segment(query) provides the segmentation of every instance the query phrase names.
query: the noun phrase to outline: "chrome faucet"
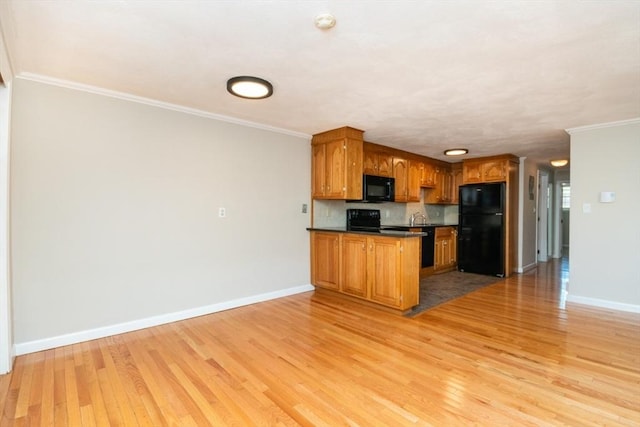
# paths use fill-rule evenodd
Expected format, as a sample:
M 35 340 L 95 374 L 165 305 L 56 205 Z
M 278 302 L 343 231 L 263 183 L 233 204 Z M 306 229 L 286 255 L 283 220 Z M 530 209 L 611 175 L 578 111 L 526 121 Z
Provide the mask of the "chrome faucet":
M 422 218 L 422 224 L 419 225 L 425 225 L 427 221 L 427 217 L 423 214 L 420 212 L 416 212 L 412 214 L 410 218 L 410 226 L 414 226 L 417 218 Z

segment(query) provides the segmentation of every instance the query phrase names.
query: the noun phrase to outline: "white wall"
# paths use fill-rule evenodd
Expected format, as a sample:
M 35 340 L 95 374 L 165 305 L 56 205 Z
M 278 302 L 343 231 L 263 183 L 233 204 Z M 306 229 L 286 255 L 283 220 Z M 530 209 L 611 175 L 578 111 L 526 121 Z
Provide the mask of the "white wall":
M 517 272 L 521 273 L 535 267 L 537 264 L 536 250 L 537 246 L 536 238 L 537 216 L 537 191 L 534 191 L 534 198 L 532 201 L 529 196 L 529 177 L 533 175 L 537 187 L 537 165 L 533 162 L 525 158 L 520 158 L 519 173 L 519 212 L 518 225 L 519 239 L 518 237 L 519 247 L 518 255 L 519 265 L 515 267 Z
M 569 301 L 591 304 L 640 312 L 640 223 L 638 217 L 640 210 L 640 168 L 638 164 L 640 157 L 640 119 L 606 126 L 595 126 L 569 130 L 571 137 L 571 171 L 570 246 L 571 250 L 570 261 Z M 612 203 L 599 203 L 599 194 L 603 191 L 616 191 L 616 201 Z M 584 212 L 584 204 L 590 205 L 591 213 Z
M 251 302 L 254 296 L 271 296 L 310 288 L 309 280 L 308 214 L 301 214 L 301 205 L 310 201 L 310 143 L 307 137 L 234 124 L 135 102 L 15 78 L 13 92 L 12 129 L 12 233 L 15 339 L 20 353 L 67 343 L 66 333 L 80 339 L 197 314 L 230 301 Z M 226 218 L 218 218 L 218 207 L 226 208 Z

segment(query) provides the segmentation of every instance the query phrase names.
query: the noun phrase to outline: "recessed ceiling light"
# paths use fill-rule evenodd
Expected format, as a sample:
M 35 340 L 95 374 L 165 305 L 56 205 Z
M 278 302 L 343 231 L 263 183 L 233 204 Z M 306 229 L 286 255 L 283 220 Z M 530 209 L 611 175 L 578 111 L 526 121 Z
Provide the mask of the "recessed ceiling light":
M 550 162 L 552 166 L 556 167 L 560 167 L 564 166 L 568 164 L 568 160 L 566 159 L 560 159 L 556 160 L 551 160 Z
M 469 150 L 465 148 L 455 148 L 453 149 L 449 149 L 444 152 L 445 155 L 450 156 L 457 156 L 467 154 Z
M 316 16 L 314 21 L 317 28 L 325 30 L 334 27 L 336 23 L 336 19 L 335 18 L 332 14 L 328 13 L 323 13 Z
M 270 82 L 257 77 L 247 76 L 238 76 L 232 78 L 227 81 L 227 89 L 229 93 L 242 98 L 253 99 L 263 99 L 273 95 L 273 87 Z

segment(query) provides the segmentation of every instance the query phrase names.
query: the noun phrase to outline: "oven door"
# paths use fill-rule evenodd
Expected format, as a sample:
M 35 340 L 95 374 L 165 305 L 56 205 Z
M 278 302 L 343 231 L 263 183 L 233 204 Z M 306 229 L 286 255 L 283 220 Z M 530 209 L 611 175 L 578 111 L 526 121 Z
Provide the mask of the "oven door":
M 423 233 L 427 233 L 422 237 L 421 264 L 421 268 L 433 267 L 434 263 L 435 235 L 435 228 L 429 228 L 427 229 L 423 229 Z

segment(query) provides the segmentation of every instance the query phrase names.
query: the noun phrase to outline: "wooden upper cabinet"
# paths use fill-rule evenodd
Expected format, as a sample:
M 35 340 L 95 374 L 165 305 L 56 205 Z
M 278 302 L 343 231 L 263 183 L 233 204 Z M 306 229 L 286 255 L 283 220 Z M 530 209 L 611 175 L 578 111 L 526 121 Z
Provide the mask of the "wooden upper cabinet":
M 332 199 L 355 200 L 362 198 L 363 145 L 363 131 L 347 127 L 346 127 L 314 135 L 312 142 L 312 197 L 316 199 Z
M 419 163 L 399 157 L 393 157 L 393 176 L 395 179 L 395 202 L 413 202 L 420 201 L 420 172 Z
M 497 182 L 506 182 L 509 178 L 509 173 L 512 168 L 511 164 L 515 162 L 517 165 L 517 157 L 510 155 L 503 155 L 487 158 L 467 160 L 463 162 L 463 184 L 474 183 Z
M 436 169 L 435 165 L 429 162 L 424 162 L 420 162 L 420 187 L 434 187 L 436 184 L 435 173 L 436 175 Z
M 399 157 L 393 157 L 393 176 L 395 179 L 395 202 L 406 202 L 408 197 L 407 190 L 408 192 L 408 164 L 407 160 Z
M 451 204 L 459 204 L 459 186 L 462 185 L 463 181 L 462 162 L 452 164 L 451 169 L 452 178 L 451 199 Z
M 466 183 L 478 183 L 482 182 L 481 162 L 470 162 L 472 161 L 466 162 L 465 160 L 463 168 L 463 181 L 466 185 Z
M 425 204 L 452 204 L 453 202 L 452 196 L 453 190 L 453 178 L 450 167 L 443 164 L 441 165 L 435 166 L 435 186 L 431 189 L 425 190 Z
M 314 144 L 312 147 L 312 198 L 320 198 L 324 197 L 326 174 L 325 170 L 326 166 L 326 144 Z
M 495 160 L 493 161 L 487 161 L 483 163 L 482 172 L 483 179 L 485 182 L 506 181 L 507 176 L 508 172 L 508 162 L 504 160 Z
M 379 150 L 371 149 L 365 142 L 363 158 L 363 174 L 389 177 L 393 177 L 393 156 L 391 153 Z
M 407 197 L 407 201 L 412 202 L 419 202 L 421 194 L 420 195 L 421 188 L 420 183 L 421 179 L 421 175 L 420 162 L 412 160 L 408 160 L 408 180 Z

